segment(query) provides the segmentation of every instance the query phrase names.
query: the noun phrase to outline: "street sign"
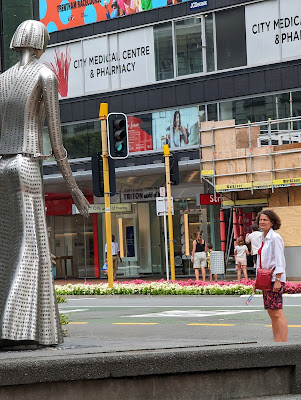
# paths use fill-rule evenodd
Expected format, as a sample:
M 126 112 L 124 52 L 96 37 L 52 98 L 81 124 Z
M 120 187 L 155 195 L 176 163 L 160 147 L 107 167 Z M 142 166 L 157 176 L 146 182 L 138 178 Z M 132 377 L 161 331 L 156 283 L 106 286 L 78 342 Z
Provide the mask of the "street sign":
M 221 204 L 221 195 L 219 194 L 213 195 L 215 194 L 200 194 L 200 204 L 203 205 L 212 205 Z
M 156 197 L 156 206 L 157 216 L 162 216 L 167 215 L 168 211 L 168 202 L 167 197 Z M 173 197 L 171 197 L 171 201 L 172 215 L 174 215 L 173 201 Z
M 160 197 L 165 197 L 166 195 L 166 188 L 164 187 L 160 187 Z

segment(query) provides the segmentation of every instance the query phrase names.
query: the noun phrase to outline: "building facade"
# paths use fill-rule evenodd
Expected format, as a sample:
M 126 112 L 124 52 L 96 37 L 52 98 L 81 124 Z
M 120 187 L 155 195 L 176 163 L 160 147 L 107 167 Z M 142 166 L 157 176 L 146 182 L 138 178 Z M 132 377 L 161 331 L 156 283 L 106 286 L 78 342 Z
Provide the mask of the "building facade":
M 199 123 L 205 121 L 235 120 L 236 124 L 288 117 L 301 116 L 301 70 L 300 66 L 301 16 L 301 5 L 298 0 L 274 0 L 250 1 L 228 0 L 188 1 L 175 4 L 155 4 L 118 17 L 112 15 L 115 5 L 108 3 L 109 16 L 88 1 L 57 3 L 56 9 L 47 8 L 47 1 L 33 1 L 34 17 L 45 23 L 51 32 L 51 44 L 42 59 L 59 77 L 61 116 L 64 142 L 77 182 L 94 206 L 89 219 L 85 220 L 76 213 L 55 163 L 51 161 L 44 164 L 44 176 L 49 233 L 52 250 L 60 259 L 59 276 L 94 277 L 103 276 L 101 269 L 104 259 L 105 231 L 102 199 L 92 198 L 91 155 L 101 150 L 99 112 L 100 102 L 109 103 L 109 112 L 123 112 L 129 116 L 130 157 L 116 162 L 117 193 L 111 200 L 114 207 L 112 214 L 112 231 L 124 249 L 124 256 L 118 272 L 126 276 L 164 274 L 165 266 L 163 217 L 157 216 L 155 201 L 161 187 L 166 184 L 162 146 L 168 143 L 172 152 L 179 154 L 180 184 L 172 189 L 174 204 L 174 226 L 176 274 L 192 274 L 189 256 L 184 245 L 184 215 L 188 214 L 189 238 L 193 240 L 195 231 L 203 229 L 206 241 L 211 242 L 217 251 L 221 248 L 219 216 L 220 206 L 217 202 L 201 204 L 200 195 L 213 193 L 213 189 L 200 179 Z M 50 147 L 45 133 L 45 151 Z M 293 129 L 300 129 L 297 122 Z

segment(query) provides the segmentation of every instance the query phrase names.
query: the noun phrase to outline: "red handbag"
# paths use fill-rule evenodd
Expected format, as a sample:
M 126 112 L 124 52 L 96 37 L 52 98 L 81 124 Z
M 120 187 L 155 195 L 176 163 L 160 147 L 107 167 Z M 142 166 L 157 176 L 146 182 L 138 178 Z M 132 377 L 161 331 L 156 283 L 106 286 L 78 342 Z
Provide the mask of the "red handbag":
M 270 269 L 264 269 L 262 268 L 261 257 L 261 251 L 264 244 L 264 242 L 263 242 L 261 247 L 258 252 L 259 256 L 260 265 L 257 271 L 256 279 L 255 284 L 255 290 L 257 289 L 267 291 L 267 290 L 271 290 L 271 285 L 274 268 Z

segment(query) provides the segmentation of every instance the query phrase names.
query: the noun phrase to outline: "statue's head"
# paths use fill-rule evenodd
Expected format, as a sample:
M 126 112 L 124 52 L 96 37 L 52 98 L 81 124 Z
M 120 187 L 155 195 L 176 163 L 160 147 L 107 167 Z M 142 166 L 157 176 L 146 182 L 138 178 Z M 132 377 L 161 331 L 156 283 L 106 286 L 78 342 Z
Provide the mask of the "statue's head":
M 49 34 L 47 29 L 45 25 L 39 21 L 33 20 L 26 20 L 19 25 L 16 30 L 13 36 L 10 44 L 10 48 L 18 52 L 22 52 L 22 49 L 27 48 L 32 48 L 37 50 L 41 50 L 44 52 L 47 46 L 49 39 Z

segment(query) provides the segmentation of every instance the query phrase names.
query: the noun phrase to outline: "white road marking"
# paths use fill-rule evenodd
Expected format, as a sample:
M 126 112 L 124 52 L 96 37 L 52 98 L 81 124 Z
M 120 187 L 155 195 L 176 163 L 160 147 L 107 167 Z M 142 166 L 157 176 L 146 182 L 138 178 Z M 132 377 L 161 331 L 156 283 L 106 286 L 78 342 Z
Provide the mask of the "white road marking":
M 88 309 L 84 309 L 80 308 L 81 309 L 77 309 L 65 310 L 64 308 L 64 313 L 70 313 L 77 312 L 88 311 Z
M 209 311 L 193 310 L 189 310 L 185 311 L 181 310 L 166 311 L 155 313 L 150 313 L 138 315 L 134 315 L 124 316 L 125 317 L 131 317 L 135 318 L 144 317 L 177 317 L 200 318 L 204 317 L 222 315 L 222 316 L 227 315 L 232 315 L 244 313 L 261 312 L 265 311 L 263 310 L 254 310 L 246 309 L 244 310 L 231 310 L 227 311 L 223 310 Z

